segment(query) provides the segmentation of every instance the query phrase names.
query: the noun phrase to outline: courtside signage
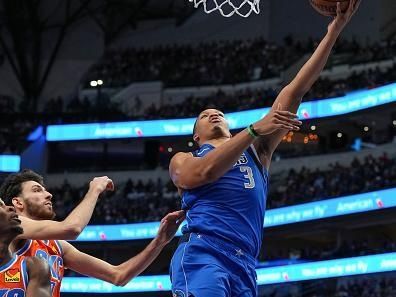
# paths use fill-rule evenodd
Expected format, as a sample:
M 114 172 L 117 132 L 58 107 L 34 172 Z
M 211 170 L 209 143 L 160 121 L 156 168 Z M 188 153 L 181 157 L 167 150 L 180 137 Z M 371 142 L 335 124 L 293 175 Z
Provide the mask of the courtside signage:
M 126 138 L 170 136 L 187 135 L 192 134 L 193 126 L 195 118 L 188 118 L 186 119 L 177 119 L 146 121 L 138 121 L 111 123 L 97 123 L 83 124 L 61 125 L 50 125 L 47 127 L 46 136 L 47 141 L 63 141 Z M 341 97 L 302 103 L 298 111 L 299 118 L 303 120 L 333 116 L 341 115 L 382 105 L 387 103 L 396 102 L 396 83 L 370 90 L 353 92 Z M 231 129 L 241 129 L 258 120 L 265 116 L 270 109 L 264 108 L 226 114 L 226 118 Z
M 325 200 L 303 204 L 267 210 L 265 216 L 264 226 L 265 228 L 314 220 L 365 212 L 396 207 L 396 188 L 366 193 Z M 159 222 L 152 222 L 148 223 L 130 224 L 108 225 L 91 225 L 87 226 L 77 239 L 77 241 L 107 241 L 130 240 L 150 239 L 154 238 L 157 233 L 159 226 Z M 176 235 L 181 236 L 180 229 Z
M 343 277 L 347 276 L 396 271 L 396 253 L 383 254 L 350 258 L 332 260 L 267 268 L 256 269 L 258 285 L 264 285 L 284 283 L 321 279 L 336 277 Z M 168 275 L 159 275 L 157 276 L 141 276 L 134 279 L 124 287 L 118 287 L 96 279 L 81 277 L 64 277 L 62 283 L 61 292 L 66 293 L 117 293 L 140 292 L 167 291 L 171 291 L 171 283 Z

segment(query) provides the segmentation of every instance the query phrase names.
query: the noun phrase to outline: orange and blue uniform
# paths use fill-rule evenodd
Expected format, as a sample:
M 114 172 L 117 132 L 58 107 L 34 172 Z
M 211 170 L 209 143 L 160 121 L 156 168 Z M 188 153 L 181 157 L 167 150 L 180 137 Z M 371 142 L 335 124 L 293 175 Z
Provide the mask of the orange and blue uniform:
M 59 241 L 53 240 L 28 240 L 25 244 L 21 249 L 17 251 L 17 255 L 26 256 L 33 256 L 40 257 L 47 261 L 49 265 L 51 274 L 51 287 L 52 297 L 60 297 L 60 291 L 61 283 L 64 273 L 63 256 L 63 252 Z
M 26 265 L 26 258 L 23 256 L 19 256 L 15 254 L 9 262 L 4 265 L 0 267 L 0 297 L 25 297 L 28 281 L 28 275 Z

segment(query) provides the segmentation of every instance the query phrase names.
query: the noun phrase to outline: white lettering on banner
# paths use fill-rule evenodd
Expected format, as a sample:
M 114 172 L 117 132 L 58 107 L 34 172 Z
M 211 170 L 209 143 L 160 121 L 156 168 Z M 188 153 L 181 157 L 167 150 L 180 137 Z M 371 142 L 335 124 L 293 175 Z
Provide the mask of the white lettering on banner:
M 392 95 L 390 91 L 379 95 L 380 102 L 385 102 L 390 101 Z
M 292 221 L 299 222 L 301 219 L 301 212 L 295 211 L 293 211 L 289 213 L 286 216 L 286 221 Z
M 80 235 L 78 239 L 96 239 L 98 237 L 98 233 L 95 231 L 84 230 L 84 232 L 80 234 Z
M 124 128 L 97 128 L 95 131 L 95 136 L 121 136 L 132 135 L 133 133 L 132 128 L 126 127 Z
M 370 199 L 353 201 L 354 202 L 349 202 L 345 203 L 341 202 L 337 205 L 337 212 L 347 212 L 365 209 L 370 209 L 374 208 L 375 203 L 374 202 L 371 198 Z
M 360 272 L 365 273 L 367 272 L 368 268 L 368 262 L 359 261 L 357 264 L 357 267 Z
M 285 219 L 285 214 L 281 213 L 282 214 L 278 214 L 274 216 L 273 221 L 274 219 L 274 224 L 283 223 Z
M 165 132 L 168 133 L 178 133 L 180 129 L 180 127 L 176 125 L 164 125 L 163 127 Z
M 362 106 L 375 106 L 377 103 L 377 97 L 375 96 L 367 96 L 362 99 Z
M 314 214 L 314 210 L 312 209 L 306 209 L 308 210 L 304 210 L 302 214 L 302 217 L 305 219 L 312 218 Z
M 193 125 L 189 124 L 185 124 L 187 125 L 182 125 L 181 127 L 181 131 L 184 132 L 191 132 L 192 134 L 193 129 Z
M 329 273 L 333 275 L 341 275 L 345 272 L 343 272 L 344 270 L 342 266 L 333 266 L 329 268 Z
M 318 205 L 317 207 L 316 205 L 314 209 L 315 217 L 323 217 L 326 211 L 327 207 L 326 205 L 322 206 Z
M 121 228 L 120 231 L 122 237 L 125 238 L 141 237 L 141 236 L 145 237 L 149 236 L 156 235 L 158 231 L 158 227 L 154 228 L 149 228 L 133 229 Z
M 268 282 L 277 281 L 282 279 L 282 274 L 279 272 L 275 273 L 264 273 L 258 274 L 257 279 L 258 282 Z

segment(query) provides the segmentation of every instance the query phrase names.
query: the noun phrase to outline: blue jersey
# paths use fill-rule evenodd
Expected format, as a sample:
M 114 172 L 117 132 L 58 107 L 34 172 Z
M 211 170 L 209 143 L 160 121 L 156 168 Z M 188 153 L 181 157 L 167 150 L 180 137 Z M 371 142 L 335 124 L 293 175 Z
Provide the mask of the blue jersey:
M 226 174 L 216 181 L 191 190 L 184 190 L 182 197 L 182 208 L 187 211 L 187 224 L 183 227 L 182 232 L 187 233 L 191 232 L 217 236 L 238 246 L 254 257 L 258 256 L 261 246 L 267 193 L 268 183 L 268 173 L 258 162 L 257 157 L 250 148 L 243 153 L 237 162 Z M 193 153 L 197 157 L 202 157 L 216 148 L 209 144 L 205 144 L 197 151 Z

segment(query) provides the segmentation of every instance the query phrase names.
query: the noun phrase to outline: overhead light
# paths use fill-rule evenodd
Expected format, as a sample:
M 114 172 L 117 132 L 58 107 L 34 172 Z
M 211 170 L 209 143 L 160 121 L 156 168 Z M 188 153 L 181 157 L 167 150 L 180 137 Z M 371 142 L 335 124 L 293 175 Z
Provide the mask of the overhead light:
M 312 125 L 311 128 L 312 131 L 315 131 L 316 130 L 316 126 L 314 125 Z
M 193 146 L 193 142 L 189 141 L 191 142 L 188 142 L 188 146 L 191 147 Z
M 337 137 L 340 138 L 342 138 L 343 135 L 340 131 L 338 134 L 337 132 Z
M 98 84 L 98 82 L 96 81 L 91 81 L 90 84 L 91 87 L 96 87 Z
M 170 153 L 173 151 L 172 147 L 169 147 L 168 150 L 169 154 Z
M 99 86 L 103 85 L 103 81 L 101 80 L 97 80 L 97 85 L 101 85 Z
M 393 123 L 394 126 L 396 126 L 396 120 L 394 120 Z
M 367 126 L 365 126 L 363 130 L 366 132 L 368 132 L 369 131 L 369 127 Z

